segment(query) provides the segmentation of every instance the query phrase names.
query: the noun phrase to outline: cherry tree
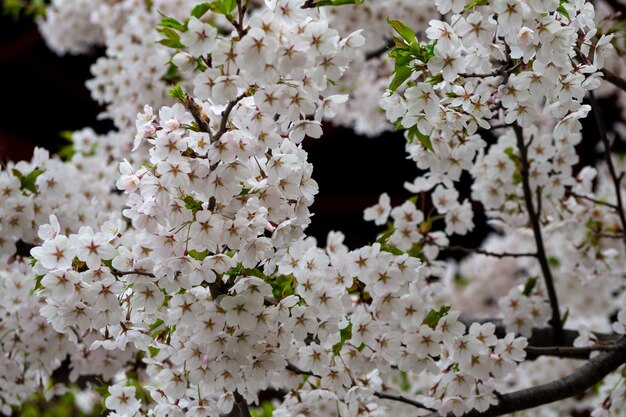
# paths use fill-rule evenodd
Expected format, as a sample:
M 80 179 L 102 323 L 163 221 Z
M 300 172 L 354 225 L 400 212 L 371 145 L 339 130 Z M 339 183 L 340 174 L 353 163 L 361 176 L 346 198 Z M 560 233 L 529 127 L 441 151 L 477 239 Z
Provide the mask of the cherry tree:
M 72 145 L 56 156 L 38 148 L 31 160 L 7 164 L 0 173 L 0 405 L 4 415 L 19 415 L 25 403 L 67 396 L 87 413 L 107 410 L 110 416 L 398 416 L 624 415 L 626 346 L 625 274 L 626 266 L 625 158 L 612 150 L 626 131 L 623 122 L 605 125 L 598 99 L 611 96 L 622 113 L 625 107 L 623 4 L 619 2 L 492 0 L 264 0 L 150 0 L 53 0 L 37 22 L 49 46 L 57 53 L 82 53 L 99 44 L 107 53 L 95 62 L 87 86 L 116 129 L 102 136 L 87 128 L 72 133 Z M 322 137 L 324 123 L 343 124 L 372 137 L 392 128 L 405 134 L 407 155 L 423 173 L 403 184 L 412 197 L 395 207 L 386 193 L 362 215 L 381 229 L 370 245 L 348 249 L 341 231 L 331 232 L 324 243 L 306 235 L 318 186 L 302 140 Z M 581 165 L 582 119 L 594 114 L 596 143 L 604 157 L 594 165 Z M 492 231 L 479 248 L 455 244 L 475 228 L 476 211 L 484 211 Z M 466 255 L 458 262 L 446 259 L 453 251 Z

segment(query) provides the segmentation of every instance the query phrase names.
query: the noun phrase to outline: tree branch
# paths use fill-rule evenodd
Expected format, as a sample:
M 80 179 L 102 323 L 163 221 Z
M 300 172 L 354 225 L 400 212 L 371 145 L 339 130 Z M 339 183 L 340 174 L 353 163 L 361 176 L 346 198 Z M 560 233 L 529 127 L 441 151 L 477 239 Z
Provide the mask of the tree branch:
M 495 257 L 499 258 L 512 257 L 538 257 L 537 253 L 522 253 L 500 252 L 499 253 L 482 250 L 477 248 L 470 248 L 458 245 L 446 246 L 441 246 L 437 245 L 442 249 L 455 251 L 459 251 L 472 254 L 481 254 L 487 256 Z
M 248 404 L 241 394 L 236 390 L 233 392 L 235 400 L 232 410 L 227 414 L 222 417 L 251 417 L 251 413 L 250 413 Z
M 227 106 L 223 112 L 222 110 L 221 117 L 220 126 L 213 139 L 212 142 L 218 141 L 221 137 L 227 130 L 227 124 L 229 116 L 232 111 L 237 103 L 247 95 L 247 92 L 244 92 L 233 100 L 229 102 Z
M 541 213 L 535 212 L 535 207 L 532 198 L 532 192 L 529 179 L 529 172 L 530 164 L 528 158 L 528 145 L 524 144 L 523 132 L 522 128 L 516 123 L 513 127 L 515 132 L 520 153 L 521 175 L 525 203 L 532 228 L 537 250 L 537 256 L 545 282 L 552 311 L 552 316 L 550 323 L 554 330 L 558 341 L 562 340 L 563 331 L 558 300 L 551 271 L 545 249 L 544 247 L 540 223 L 540 217 Z
M 602 69 L 599 71 L 601 71 L 603 75 L 605 80 L 611 83 L 615 86 L 624 91 L 626 91 L 626 80 L 623 78 L 606 69 Z
M 537 356 L 554 356 L 562 358 L 581 359 L 588 359 L 591 353 L 596 351 L 607 352 L 618 350 L 619 346 L 613 343 L 611 344 L 587 346 L 583 347 L 563 346 L 548 346 L 544 347 L 534 346 L 528 346 L 524 349 L 528 355 Z
M 435 412 L 436 410 L 432 409 L 417 401 L 412 400 L 403 396 L 390 394 L 376 391 L 373 395 L 381 399 L 385 399 L 400 402 L 411 405 L 418 408 Z
M 617 206 L 613 204 L 609 203 L 590 197 L 572 192 L 573 191 L 567 191 L 566 194 L 575 198 L 587 200 L 596 204 L 601 205 L 612 208 L 613 209 L 617 209 Z
M 616 197 L 616 204 L 614 208 L 617 214 L 621 224 L 623 233 L 623 240 L 626 245 L 626 219 L 621 194 L 621 185 L 620 185 L 622 177 L 617 175 L 611 156 L 611 145 L 608 138 L 606 129 L 599 106 L 592 91 L 589 91 L 589 101 L 593 110 L 596 121 L 597 128 L 604 146 L 605 159 L 606 161 L 610 176 L 612 180 Z
M 599 355 L 591 359 L 582 366 L 566 377 L 544 384 L 500 395 L 498 404 L 491 407 L 483 413 L 474 410 L 466 414 L 465 417 L 494 417 L 532 408 L 580 395 L 599 382 L 626 362 L 626 341 L 623 337 L 618 343 L 617 350 Z M 432 413 L 427 417 L 441 417 L 440 413 Z

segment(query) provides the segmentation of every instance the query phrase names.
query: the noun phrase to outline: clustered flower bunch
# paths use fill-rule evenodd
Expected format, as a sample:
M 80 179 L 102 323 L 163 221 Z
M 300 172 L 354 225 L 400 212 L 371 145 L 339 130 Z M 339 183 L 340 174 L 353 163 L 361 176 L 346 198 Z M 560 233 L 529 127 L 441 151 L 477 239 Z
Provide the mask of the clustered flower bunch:
M 603 67 L 620 48 L 613 33 L 598 34 L 594 5 L 584 1 L 465 0 L 425 2 L 421 12 L 410 2 L 328 0 L 102 1 L 53 1 L 39 26 L 56 52 L 81 53 L 93 45 L 106 45 L 106 56 L 96 61 L 88 86 L 119 130 L 103 136 L 86 129 L 72 134 L 73 145 L 61 161 L 39 150 L 31 161 L 9 165 L 0 172 L 0 250 L 0 405 L 7 416 L 35 394 L 49 398 L 67 391 L 93 391 L 112 416 L 248 416 L 273 391 L 272 416 L 341 416 L 506 414 L 580 395 L 604 381 L 594 394 L 542 408 L 546 414 L 591 409 L 594 416 L 623 415 L 626 315 L 624 293 L 626 222 L 622 203 L 624 163 L 612 156 L 606 126 L 598 123 L 606 161 L 597 167 L 577 168 L 581 121 L 592 109 L 600 115 L 592 90 L 603 88 L 603 77 L 622 89 L 626 82 Z M 302 143 L 305 137 L 320 138 L 323 120 L 334 120 L 374 135 L 393 126 L 406 132 L 408 156 L 426 173 L 404 186 L 415 196 L 395 207 L 386 193 L 363 216 L 386 228 L 371 245 L 350 250 L 340 232 L 331 232 L 324 247 L 305 234 L 317 186 Z M 480 250 L 450 244 L 474 228 L 474 208 L 480 205 L 499 235 L 491 236 Z M 441 256 L 454 249 L 474 252 L 456 267 Z M 606 13 L 601 23 L 609 33 L 617 16 Z M 471 196 L 459 186 L 463 176 L 472 177 Z

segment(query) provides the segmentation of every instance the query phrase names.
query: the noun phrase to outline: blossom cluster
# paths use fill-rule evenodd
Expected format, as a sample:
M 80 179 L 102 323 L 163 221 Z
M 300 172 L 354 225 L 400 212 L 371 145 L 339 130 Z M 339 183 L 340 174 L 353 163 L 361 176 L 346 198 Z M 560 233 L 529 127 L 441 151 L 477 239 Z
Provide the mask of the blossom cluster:
M 481 413 L 502 400 L 501 393 L 563 376 L 577 365 L 573 362 L 524 361 L 533 327 L 556 327 L 554 315 L 579 329 L 575 347 L 604 347 L 593 331 L 625 333 L 623 278 L 626 256 L 621 178 L 626 166 L 607 151 L 607 164 L 580 168 L 581 121 L 593 108 L 583 98 L 603 89 L 602 68 L 616 65 L 610 15 L 599 24 L 593 4 L 584 1 L 438 0 L 434 2 L 378 1 L 327 10 L 314 0 L 113 1 L 54 0 L 40 25 L 48 42 L 58 52 L 81 53 L 98 44 L 106 48 L 87 85 L 118 130 L 102 136 L 87 128 L 72 134 L 73 144 L 60 160 L 38 149 L 32 161 L 11 164 L 0 172 L 0 365 L 0 407 L 7 416 L 36 392 L 52 396 L 68 388 L 54 380 L 61 370 L 73 381 L 89 375 L 104 384 L 103 405 L 116 416 L 218 416 L 260 401 L 260 394 L 270 389 L 283 394 L 273 404 L 273 416 L 348 416 L 415 415 L 415 408 L 460 416 L 474 409 Z M 322 122 L 329 119 L 372 135 L 394 126 L 405 131 L 408 155 L 424 173 L 404 187 L 415 196 L 394 207 L 388 193 L 364 212 L 365 219 L 385 228 L 370 245 L 350 250 L 340 232 L 331 232 L 324 247 L 306 233 L 318 188 L 302 142 L 323 136 Z M 457 266 L 443 258 L 476 226 L 476 210 L 484 210 L 496 234 Z M 599 416 L 619 415 L 624 398 L 624 378 L 619 369 L 584 407 Z M 576 408 L 570 400 L 546 410 L 547 414 Z M 553 309 L 552 284 L 567 312 Z M 497 328 L 493 317 L 501 317 L 505 331 Z M 459 185 L 470 179 L 471 193 Z

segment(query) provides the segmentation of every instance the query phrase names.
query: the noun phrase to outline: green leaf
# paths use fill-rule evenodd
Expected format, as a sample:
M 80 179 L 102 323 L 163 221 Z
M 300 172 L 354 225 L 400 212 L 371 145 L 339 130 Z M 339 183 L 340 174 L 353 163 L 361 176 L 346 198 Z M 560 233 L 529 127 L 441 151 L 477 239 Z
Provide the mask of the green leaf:
M 333 355 L 335 356 L 339 355 L 342 348 L 347 340 L 351 338 L 352 334 L 352 323 L 350 322 L 346 327 L 340 330 L 340 341 L 336 344 L 333 347 Z
M 472 10 L 479 6 L 482 6 L 488 4 L 488 1 L 486 0 L 472 0 L 465 6 L 465 10 Z
M 183 198 L 183 202 L 185 203 L 185 207 L 195 213 L 196 212 L 201 209 L 202 203 L 202 202 L 189 195 L 188 195 Z
M 20 183 L 20 189 L 23 191 L 27 190 L 34 194 L 38 192 L 35 182 L 38 176 L 44 173 L 46 171 L 36 168 L 29 173 L 25 175 L 16 169 L 12 169 L 12 174 L 19 179 Z
M 64 131 L 59 132 L 59 136 L 69 142 L 73 142 L 73 131 L 66 130 Z
M 236 0 L 217 0 L 209 4 L 210 9 L 214 12 L 220 14 L 227 16 L 231 14 L 237 6 Z
M 560 266 L 561 262 L 560 262 L 559 258 L 552 256 L 551 255 L 548 259 L 549 266 L 556 267 Z
M 441 318 L 445 316 L 451 308 L 450 306 L 442 306 L 438 312 L 433 309 L 430 310 L 426 318 L 424 319 L 423 324 L 427 325 L 433 329 L 435 329 L 437 325 Z
M 191 15 L 199 19 L 209 10 L 211 9 L 211 4 L 207 2 L 208 3 L 201 3 L 195 6 L 192 10 Z
M 272 288 L 272 292 L 276 300 L 279 301 L 287 296 L 295 294 L 295 292 L 293 289 L 293 281 L 294 279 L 292 275 L 280 275 L 278 278 L 274 279 L 269 282 Z
M 514 147 L 508 147 L 506 148 L 505 148 L 504 152 L 512 162 L 517 162 L 519 158 L 514 149 L 512 148 Z
M 148 346 L 149 351 L 151 359 L 152 358 L 153 358 L 159 353 L 161 349 L 156 347 L 150 346 Z
M 169 17 L 163 15 L 163 19 L 157 24 L 157 26 L 162 27 L 168 27 L 177 30 L 181 32 L 185 32 L 187 29 L 186 25 L 173 18 Z
M 561 319 L 561 324 L 562 326 L 565 325 L 566 322 L 569 317 L 570 312 L 569 307 L 567 307 L 565 312 Z
M 389 221 L 387 225 L 388 229 L 380 235 L 376 241 L 377 242 L 382 244 L 386 243 L 395 230 L 394 226 Z
M 207 249 L 201 252 L 194 250 L 193 249 L 188 251 L 188 255 L 197 260 L 202 261 L 208 256 L 209 252 L 209 250 Z
M 170 63 L 167 70 L 163 76 L 161 78 L 162 80 L 168 82 L 166 83 L 174 84 L 180 82 L 182 79 L 177 67 L 172 63 Z
M 172 39 L 162 39 L 157 42 L 167 47 L 177 49 L 181 49 L 185 46 L 178 40 Z
M 168 27 L 162 27 L 157 29 L 157 32 L 161 33 L 163 35 L 168 39 L 171 39 L 175 41 L 179 41 L 180 37 L 179 33 L 173 29 Z
M 410 77 L 412 73 L 412 69 L 407 66 L 400 66 L 395 69 L 394 73 L 394 77 L 388 88 L 392 91 L 396 91 L 398 87 L 399 87 Z
M 171 88 L 168 94 L 169 96 L 174 98 L 178 100 L 183 106 L 186 102 L 186 97 L 184 92 L 181 87 L 178 85 Z
M 339 6 L 353 4 L 361 4 L 365 1 L 363 0 L 320 0 L 317 2 L 319 7 L 328 6 Z
M 417 127 L 417 124 L 407 129 L 408 138 L 412 140 L 417 138 L 421 144 L 428 150 L 434 153 L 434 149 L 431 142 L 430 137 L 421 133 Z
M 408 45 L 417 41 L 416 36 L 413 30 L 401 21 L 399 20 L 391 20 L 387 17 L 387 23 L 391 25 L 398 34 L 405 40 Z
M 40 290 L 44 288 L 41 282 L 44 276 L 45 275 L 36 275 L 35 278 L 35 285 L 33 291 L 34 292 Z
M 382 244 L 380 250 L 383 251 L 388 252 L 394 255 L 399 256 L 404 254 L 404 252 L 396 247 L 390 245 L 384 244 L 383 246 Z
M 259 407 L 250 407 L 250 413 L 252 417 L 272 417 L 275 409 L 274 404 L 270 401 L 262 401 Z
M 567 1 L 561 0 L 560 3 L 561 4 L 557 7 L 556 12 L 557 12 L 568 19 L 568 20 L 572 20 L 571 19 L 568 12 L 567 11 L 564 6 L 564 3 L 567 3 Z
M 63 146 L 57 153 L 57 154 L 62 160 L 67 161 L 71 161 L 71 160 L 76 153 L 76 151 L 74 148 L 73 144 L 68 144 L 70 145 Z
M 538 281 L 538 277 L 530 277 L 527 281 L 522 292 L 524 296 L 530 296 Z

